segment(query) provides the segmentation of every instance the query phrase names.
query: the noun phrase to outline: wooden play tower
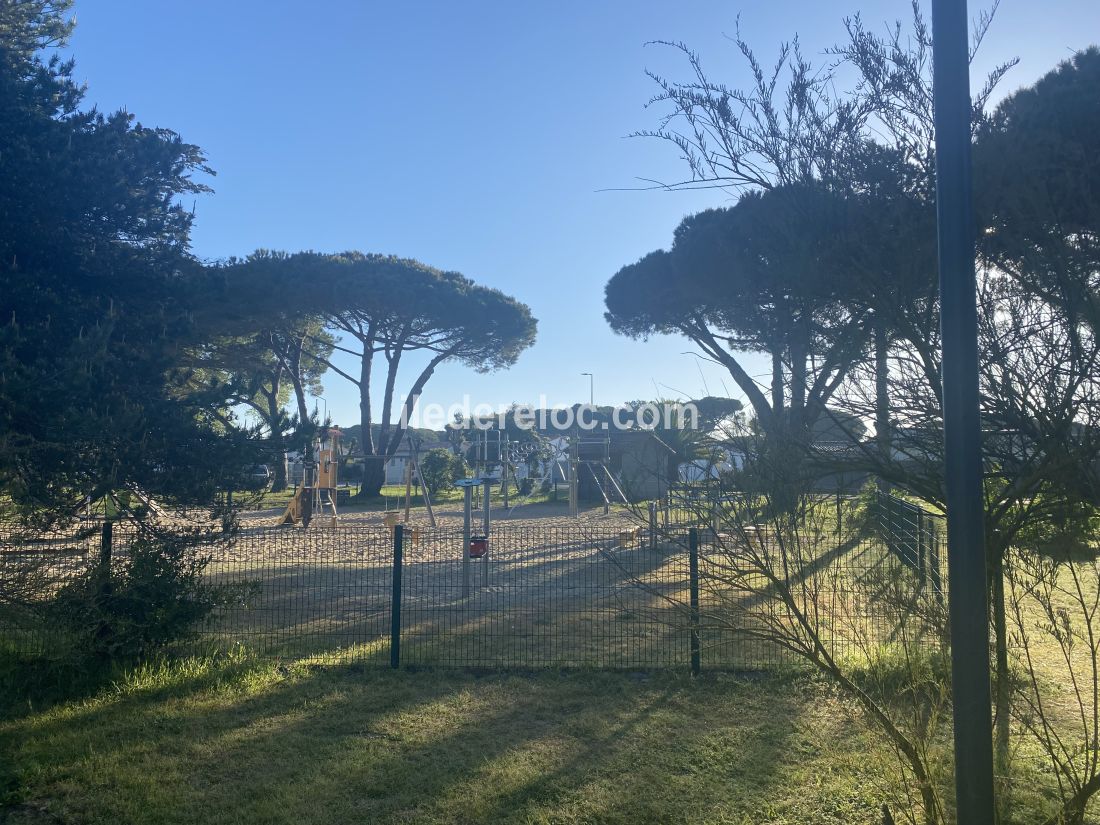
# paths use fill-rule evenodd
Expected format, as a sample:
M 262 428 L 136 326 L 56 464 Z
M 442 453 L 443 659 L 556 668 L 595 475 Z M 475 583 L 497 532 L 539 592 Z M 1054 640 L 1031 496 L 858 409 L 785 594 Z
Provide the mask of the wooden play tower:
M 337 504 L 337 494 L 339 455 L 339 442 L 342 434 L 338 427 L 323 427 L 313 442 L 312 449 L 304 461 L 302 482 L 296 488 L 284 512 L 276 523 L 289 526 L 300 524 L 307 529 L 314 520 L 321 519 L 325 526 L 335 527 L 338 521 Z

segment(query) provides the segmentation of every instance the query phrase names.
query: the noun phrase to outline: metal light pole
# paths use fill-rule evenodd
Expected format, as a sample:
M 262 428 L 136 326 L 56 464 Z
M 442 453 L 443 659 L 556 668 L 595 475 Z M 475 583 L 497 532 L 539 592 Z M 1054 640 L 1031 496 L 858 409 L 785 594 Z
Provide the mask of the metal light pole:
M 489 477 L 483 479 L 484 488 L 483 514 L 482 519 L 483 535 L 487 543 L 487 548 L 492 546 L 490 540 L 491 494 L 493 479 Z M 488 586 L 488 573 L 489 561 L 488 554 L 489 550 L 487 549 L 486 554 L 481 557 L 482 569 L 482 586 Z
M 940 284 L 947 524 L 949 567 L 949 602 L 951 631 L 957 821 L 969 825 L 993 825 L 995 818 L 989 651 L 989 630 L 979 405 L 976 290 L 971 195 L 969 58 L 967 0 L 932 0 L 938 249 Z
M 473 488 L 481 484 L 481 478 L 461 479 L 455 482 L 455 486 L 463 490 L 464 500 L 463 540 L 462 553 L 462 592 L 463 598 L 469 598 L 471 590 L 470 548 L 471 544 L 472 504 L 472 496 Z
M 590 407 L 594 407 L 594 378 L 593 373 L 589 372 L 581 372 L 582 376 L 588 376 L 590 380 Z
M 490 502 L 493 479 L 486 475 L 482 480 L 483 488 L 483 495 L 482 532 L 484 536 L 488 537 L 490 533 L 491 507 L 491 502 Z

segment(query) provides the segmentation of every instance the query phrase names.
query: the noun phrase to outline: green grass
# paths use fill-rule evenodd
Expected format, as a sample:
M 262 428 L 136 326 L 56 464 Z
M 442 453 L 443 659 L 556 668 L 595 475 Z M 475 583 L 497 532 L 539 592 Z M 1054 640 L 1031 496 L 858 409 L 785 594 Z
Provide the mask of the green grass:
M 16 660 L 0 651 L 0 822 L 20 825 L 122 823 L 496 823 L 875 823 L 896 761 L 891 751 L 819 681 L 798 673 L 742 676 L 578 671 L 479 675 L 449 670 L 391 671 L 330 661 L 263 662 L 243 657 L 187 658 L 98 678 Z M 1016 822 L 1039 822 L 1052 807 L 1050 770 L 1031 743 L 1020 743 L 1013 766 Z M 1041 668 L 1051 686 L 1065 680 L 1056 655 L 1044 647 Z M 946 757 L 950 748 L 948 720 L 936 747 Z M 890 672 L 861 676 L 890 685 Z M 950 762 L 937 760 L 947 776 Z
M 266 491 L 261 494 L 255 505 L 259 508 L 285 507 L 292 496 L 294 491 L 292 487 L 278 492 Z
M 477 676 L 459 672 L 395 672 L 338 665 L 286 666 L 225 659 L 187 660 L 118 676 L 88 698 L 44 707 L 14 706 L 0 725 L 0 789 L 6 802 L 0 820 L 12 823 L 468 823 L 491 822 L 566 823 L 622 822 L 825 823 L 872 822 L 880 800 L 874 762 L 889 758 L 820 685 L 803 677 L 702 677 L 584 672 Z
M 374 501 L 394 509 L 404 508 L 405 492 L 405 485 L 387 485 L 382 488 L 380 497 Z M 527 496 L 519 494 L 514 484 L 510 489 L 509 498 L 509 506 L 535 504 L 551 502 L 554 496 L 551 492 L 544 493 L 536 491 Z M 449 507 L 460 506 L 463 500 L 463 492 L 455 487 L 435 492 L 432 496 L 432 505 Z M 503 506 L 503 497 L 498 484 L 493 487 L 490 499 L 494 507 Z M 414 493 L 411 497 L 411 506 L 415 508 L 424 508 L 424 500 L 422 494 Z M 566 503 L 568 499 L 568 492 L 563 488 L 559 493 L 559 502 Z

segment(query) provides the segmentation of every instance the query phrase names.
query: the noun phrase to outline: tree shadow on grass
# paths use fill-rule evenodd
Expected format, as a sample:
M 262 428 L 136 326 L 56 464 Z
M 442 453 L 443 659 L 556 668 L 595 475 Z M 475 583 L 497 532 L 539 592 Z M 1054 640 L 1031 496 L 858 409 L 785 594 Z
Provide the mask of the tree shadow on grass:
M 688 665 L 686 636 L 671 621 L 659 622 L 649 614 L 663 605 L 659 592 L 687 587 L 686 571 L 667 569 L 668 557 L 659 550 L 617 547 L 614 537 L 557 542 L 530 547 L 512 556 L 496 553 L 475 564 L 469 598 L 462 598 L 462 560 L 432 560 L 411 564 L 406 575 L 404 659 L 414 663 L 493 667 L 603 667 L 636 668 Z M 637 583 L 651 579 L 647 588 Z
M 798 760 L 799 718 L 807 705 L 796 693 L 776 693 L 774 685 L 596 673 L 526 677 L 499 675 L 481 678 L 461 673 L 404 673 L 331 666 L 245 693 L 231 684 L 195 691 L 183 686 L 163 695 L 136 694 L 97 704 L 81 712 L 42 716 L 6 726 L 4 737 L 19 766 L 33 765 L 22 795 L 66 821 L 74 813 L 87 822 L 380 822 L 632 821 L 710 821 L 717 810 L 741 808 L 747 814 L 773 790 L 777 768 Z
M 126 691 L 133 683 L 136 666 L 127 664 L 91 662 L 74 657 L 55 659 L 43 656 L 4 652 L 0 657 L 0 721 L 15 722 L 26 717 L 47 712 L 59 705 L 80 706 L 110 691 Z M 151 683 L 149 687 L 133 691 L 152 701 L 170 694 L 201 689 L 215 682 L 240 679 L 250 672 L 268 669 L 273 665 L 253 657 L 212 650 L 204 655 L 178 658 L 168 654 L 137 668 L 149 673 L 177 671 L 159 684 Z

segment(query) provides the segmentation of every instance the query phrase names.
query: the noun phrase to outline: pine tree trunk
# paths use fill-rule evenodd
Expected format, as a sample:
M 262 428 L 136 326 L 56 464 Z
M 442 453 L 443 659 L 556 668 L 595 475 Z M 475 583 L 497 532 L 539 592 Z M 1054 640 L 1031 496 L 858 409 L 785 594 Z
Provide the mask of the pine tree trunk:
M 875 325 L 874 341 L 875 357 L 875 418 L 876 440 L 880 461 L 887 463 L 891 460 L 892 454 L 889 411 L 889 380 L 888 343 L 886 333 L 881 322 Z M 883 492 L 890 492 L 890 483 L 879 476 L 877 483 L 878 489 Z
M 381 494 L 381 489 L 384 483 L 385 473 L 384 462 L 378 458 L 367 456 L 363 466 L 362 485 L 358 497 L 363 499 L 376 497 Z
M 272 492 L 281 492 L 287 488 L 287 454 L 285 440 L 281 426 L 281 410 L 277 399 L 278 387 L 276 386 L 266 398 L 268 403 L 268 425 L 270 432 L 271 451 L 274 467 L 274 477 L 272 487 Z
M 360 490 L 356 498 L 362 500 L 379 496 L 384 483 L 385 471 L 385 463 L 378 454 L 381 448 L 375 441 L 371 425 L 371 409 L 369 393 L 370 360 L 365 358 L 362 365 L 360 392 L 360 421 L 361 433 L 360 437 L 363 460 L 362 480 Z
M 280 492 L 284 490 L 288 487 L 288 459 L 286 451 L 281 444 L 275 446 L 276 454 L 276 459 L 273 463 L 273 479 L 271 488 L 272 492 Z

